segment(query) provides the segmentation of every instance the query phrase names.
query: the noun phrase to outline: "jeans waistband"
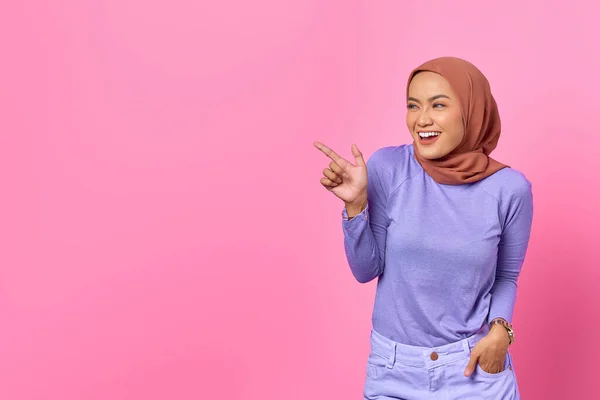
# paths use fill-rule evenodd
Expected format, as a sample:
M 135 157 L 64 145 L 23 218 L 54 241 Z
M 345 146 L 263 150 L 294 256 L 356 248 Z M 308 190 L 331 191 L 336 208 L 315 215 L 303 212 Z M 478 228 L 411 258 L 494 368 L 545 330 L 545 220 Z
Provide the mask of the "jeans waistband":
M 480 330 L 471 336 L 461 340 L 440 346 L 430 347 L 413 346 L 400 343 L 391 340 L 385 337 L 374 330 L 371 331 L 371 352 L 388 360 L 387 367 L 392 368 L 395 363 L 417 367 L 433 368 L 469 357 L 471 350 L 479 340 L 481 340 L 489 331 L 489 326 L 485 323 Z

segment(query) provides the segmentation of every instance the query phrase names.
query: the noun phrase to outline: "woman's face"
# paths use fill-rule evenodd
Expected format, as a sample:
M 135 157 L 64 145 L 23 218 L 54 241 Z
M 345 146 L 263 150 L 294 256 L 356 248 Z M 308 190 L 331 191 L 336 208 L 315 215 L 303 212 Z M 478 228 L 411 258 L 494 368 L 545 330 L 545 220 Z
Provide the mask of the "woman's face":
M 417 74 L 409 84 L 406 121 L 419 152 L 420 156 L 426 159 L 435 159 L 444 157 L 461 144 L 465 131 L 462 120 L 461 110 L 458 98 L 445 78 L 434 72 L 425 71 Z

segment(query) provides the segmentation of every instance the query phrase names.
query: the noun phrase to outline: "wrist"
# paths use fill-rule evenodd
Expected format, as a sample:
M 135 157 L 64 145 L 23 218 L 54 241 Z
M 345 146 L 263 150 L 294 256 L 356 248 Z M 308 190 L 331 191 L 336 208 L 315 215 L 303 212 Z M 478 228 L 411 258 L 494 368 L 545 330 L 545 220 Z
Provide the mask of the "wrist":
M 501 340 L 506 340 L 508 345 L 511 345 L 514 341 L 514 332 L 511 324 L 503 318 L 494 318 L 490 323 L 490 334 L 500 338 L 500 337 L 504 338 Z
M 503 326 L 499 324 L 495 324 L 490 327 L 490 332 L 496 333 L 499 332 L 506 336 L 507 336 L 507 329 Z
M 501 342 L 506 344 L 507 346 L 510 345 L 510 339 L 505 328 L 499 325 L 494 325 L 490 330 L 488 334 L 492 337 Z
M 367 200 L 366 196 L 362 196 L 356 200 L 352 202 L 345 202 L 345 206 L 348 217 L 348 218 L 352 218 L 362 212 L 366 206 L 367 202 Z

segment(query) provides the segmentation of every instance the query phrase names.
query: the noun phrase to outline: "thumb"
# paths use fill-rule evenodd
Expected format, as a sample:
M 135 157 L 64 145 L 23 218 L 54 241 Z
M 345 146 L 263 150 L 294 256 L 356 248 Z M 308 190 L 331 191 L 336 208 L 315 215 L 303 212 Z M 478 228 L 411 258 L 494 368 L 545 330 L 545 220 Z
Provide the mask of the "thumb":
M 362 153 L 361 153 L 355 143 L 352 146 L 352 153 L 356 161 L 356 164 L 361 166 L 365 166 L 366 164 L 363 157 Z
M 472 352 L 470 358 L 464 373 L 464 375 L 468 377 L 469 376 L 473 373 L 476 367 L 478 360 L 479 356 L 478 356 L 473 353 Z

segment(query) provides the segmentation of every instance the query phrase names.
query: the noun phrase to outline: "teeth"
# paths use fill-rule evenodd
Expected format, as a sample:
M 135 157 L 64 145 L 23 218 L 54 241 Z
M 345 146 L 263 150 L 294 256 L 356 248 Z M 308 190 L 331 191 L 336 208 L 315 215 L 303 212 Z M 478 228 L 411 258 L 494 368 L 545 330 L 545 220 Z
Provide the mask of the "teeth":
M 439 136 L 441 134 L 438 132 L 419 132 L 419 136 L 423 138 L 435 136 Z

